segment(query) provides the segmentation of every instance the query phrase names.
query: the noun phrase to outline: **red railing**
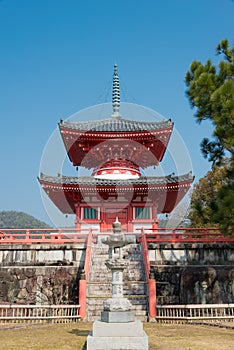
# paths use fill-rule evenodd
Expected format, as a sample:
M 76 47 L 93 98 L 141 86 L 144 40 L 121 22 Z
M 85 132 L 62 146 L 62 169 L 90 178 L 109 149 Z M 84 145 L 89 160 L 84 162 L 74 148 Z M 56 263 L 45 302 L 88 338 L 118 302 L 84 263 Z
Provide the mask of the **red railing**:
M 92 230 L 90 230 L 87 238 L 86 249 L 86 254 L 85 259 L 84 270 L 86 278 L 86 280 L 88 280 L 89 274 L 90 265 L 91 259 L 91 251 L 93 239 L 93 234 Z
M 150 264 L 148 252 L 147 240 L 146 235 L 144 231 L 144 229 L 142 229 L 141 240 L 142 252 L 144 260 L 145 269 L 146 279 L 148 284 L 149 279 L 150 269 Z
M 150 262 L 149 258 L 147 241 L 146 234 L 142 228 L 141 233 L 141 241 L 142 251 L 144 262 L 146 278 L 147 283 L 148 287 L 148 298 L 149 318 L 155 318 L 156 316 L 156 282 L 154 278 L 151 278 L 150 273 Z
M 86 243 L 87 237 L 90 231 L 90 229 L 82 229 L 78 231 L 74 229 L 0 229 L 0 244 L 24 244 L 47 243 L 55 244 L 74 243 Z M 221 242 L 234 243 L 234 236 L 222 234 L 217 228 L 168 228 L 148 229 L 137 229 L 135 233 L 133 232 L 128 234 L 135 234 L 140 241 L 141 233 L 144 232 L 148 243 L 188 243 L 193 242 L 204 243 L 211 242 L 209 243 Z M 100 233 L 95 229 L 91 229 L 94 237 L 98 235 L 103 235 L 110 234 L 110 232 L 104 232 Z
M 220 232 L 218 228 L 164 228 L 158 228 L 157 230 L 153 229 L 146 229 L 144 228 L 136 230 L 139 231 L 144 232 L 146 239 L 148 243 L 190 243 L 194 242 L 201 243 L 217 243 L 221 242 L 234 243 L 234 236 L 230 234 L 226 235 Z M 141 238 L 138 239 L 141 240 Z
M 82 319 L 86 319 L 86 307 L 87 283 L 89 275 L 90 266 L 91 258 L 91 251 L 93 239 L 93 233 L 91 228 L 87 237 L 86 247 L 86 251 L 84 267 L 84 274 L 80 280 L 79 281 L 79 298 L 80 310 L 79 314 Z
M 66 229 L 61 229 L 3 229 L 0 230 L 0 244 L 24 244 L 47 243 L 60 244 L 69 243 L 86 243 L 88 235 L 89 235 L 90 229 L 83 229 L 78 232 L 74 229 Z

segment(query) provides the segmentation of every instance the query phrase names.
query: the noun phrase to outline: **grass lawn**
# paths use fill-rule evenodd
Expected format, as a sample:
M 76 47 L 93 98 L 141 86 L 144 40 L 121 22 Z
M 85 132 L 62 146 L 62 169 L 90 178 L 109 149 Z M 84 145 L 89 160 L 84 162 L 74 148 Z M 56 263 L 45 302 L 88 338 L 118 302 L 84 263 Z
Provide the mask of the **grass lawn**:
M 84 350 L 87 336 L 92 328 L 92 323 L 80 322 L 78 323 L 38 325 L 31 325 L 25 326 L 20 324 L 16 325 L 5 324 L 0 326 L 0 350 L 25 350 L 29 349 L 36 350 Z M 197 325 L 165 324 L 151 323 L 144 323 L 144 328 L 149 338 L 149 350 L 230 350 L 234 349 L 234 330 L 216 327 Z

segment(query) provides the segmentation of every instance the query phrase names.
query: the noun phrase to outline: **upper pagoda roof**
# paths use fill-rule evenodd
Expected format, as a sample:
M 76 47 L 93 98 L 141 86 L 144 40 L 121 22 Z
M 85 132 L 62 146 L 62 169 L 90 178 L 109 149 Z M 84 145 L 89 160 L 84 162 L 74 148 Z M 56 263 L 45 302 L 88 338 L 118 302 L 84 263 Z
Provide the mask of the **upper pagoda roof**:
M 108 132 L 106 133 L 113 132 L 121 133 L 132 132 L 145 132 L 143 131 L 149 132 L 159 130 L 167 129 L 173 127 L 173 123 L 170 119 L 168 120 L 157 122 L 136 121 L 132 120 L 124 119 L 121 117 L 112 117 L 104 119 L 95 121 L 82 122 L 61 121 L 59 125 L 64 129 L 70 129 L 79 131 L 84 132 Z
M 59 124 L 60 131 L 68 156 L 74 166 L 82 166 L 88 169 L 99 167 L 107 160 L 116 159 L 122 159 L 130 161 L 142 168 L 158 165 L 162 159 L 166 150 L 173 128 L 173 123 L 171 119 L 162 121 L 144 121 L 124 119 L 120 113 L 120 97 L 119 80 L 117 66 L 115 64 L 114 69 L 112 96 L 112 116 L 101 120 L 82 121 L 82 122 L 69 120 L 65 121 L 61 120 Z

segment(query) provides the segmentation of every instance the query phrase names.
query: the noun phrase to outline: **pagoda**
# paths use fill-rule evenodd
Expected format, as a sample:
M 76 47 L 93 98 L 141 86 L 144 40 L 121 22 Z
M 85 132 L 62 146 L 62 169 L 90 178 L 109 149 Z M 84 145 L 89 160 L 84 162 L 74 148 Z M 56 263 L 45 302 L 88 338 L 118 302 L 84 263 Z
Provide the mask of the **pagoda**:
M 76 167 L 83 167 L 90 170 L 90 176 L 73 177 L 65 176 L 49 176 L 41 173 L 39 180 L 42 187 L 49 197 L 63 214 L 75 214 L 75 223 L 77 231 L 90 227 L 96 229 L 100 232 L 106 232 L 112 229 L 112 224 L 118 216 L 124 232 L 132 232 L 141 227 L 157 229 L 158 219 L 158 213 L 170 213 L 182 199 L 190 188 L 193 178 L 191 173 L 178 176 L 172 175 L 157 177 L 153 176 L 147 177 L 142 175 L 142 170 L 152 166 L 156 167 L 163 159 L 173 128 L 172 120 L 157 121 L 153 122 L 128 120 L 123 118 L 120 114 L 120 91 L 117 65 L 115 65 L 113 78 L 112 101 L 113 114 L 108 118 L 100 120 L 79 122 L 67 121 L 60 121 L 59 126 L 61 136 L 71 163 Z

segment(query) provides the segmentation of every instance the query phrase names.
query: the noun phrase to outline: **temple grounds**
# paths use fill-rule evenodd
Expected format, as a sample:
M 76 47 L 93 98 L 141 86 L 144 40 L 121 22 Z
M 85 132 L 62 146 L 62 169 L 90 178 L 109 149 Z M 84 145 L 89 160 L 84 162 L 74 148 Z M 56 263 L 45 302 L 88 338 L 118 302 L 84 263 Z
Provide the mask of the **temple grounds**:
M 22 324 L 15 325 L 9 324 L 0 325 L 0 350 L 25 350 L 29 349 L 34 350 L 86 350 L 85 344 L 87 336 L 92 327 L 92 323 L 80 322 L 77 324 L 73 323 L 65 324 L 30 325 L 26 326 Z M 234 329 L 228 328 L 222 328 L 213 326 L 197 325 L 166 324 L 150 323 L 144 323 L 144 328 L 149 338 L 149 350 L 210 350 L 228 350 L 234 348 Z M 231 322 L 229 326 L 234 326 Z

